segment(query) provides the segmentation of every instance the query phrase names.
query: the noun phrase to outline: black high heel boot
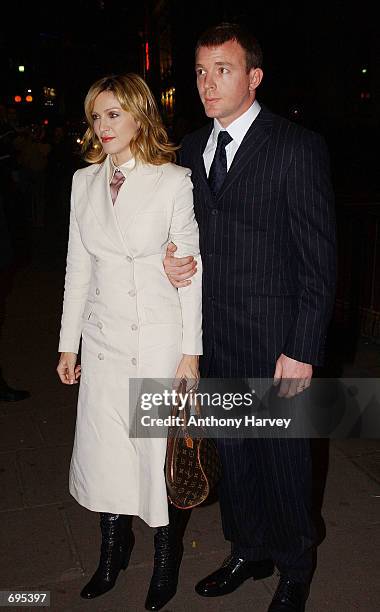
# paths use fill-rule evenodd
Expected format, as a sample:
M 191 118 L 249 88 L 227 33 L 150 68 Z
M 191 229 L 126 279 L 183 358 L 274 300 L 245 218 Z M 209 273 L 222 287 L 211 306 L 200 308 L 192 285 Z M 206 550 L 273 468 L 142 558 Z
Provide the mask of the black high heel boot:
M 154 539 L 155 550 L 154 559 L 154 568 L 145 604 L 145 609 L 152 611 L 160 610 L 175 595 L 177 588 L 179 571 L 183 553 L 183 536 L 192 510 L 181 510 L 169 503 L 169 526 L 158 527 Z
M 100 513 L 100 525 L 102 538 L 99 564 L 96 571 L 90 580 L 81 591 L 80 596 L 86 599 L 91 599 L 99 596 L 112 589 L 121 570 L 127 568 L 135 540 L 132 530 L 132 517 L 127 515 L 104 513 Z

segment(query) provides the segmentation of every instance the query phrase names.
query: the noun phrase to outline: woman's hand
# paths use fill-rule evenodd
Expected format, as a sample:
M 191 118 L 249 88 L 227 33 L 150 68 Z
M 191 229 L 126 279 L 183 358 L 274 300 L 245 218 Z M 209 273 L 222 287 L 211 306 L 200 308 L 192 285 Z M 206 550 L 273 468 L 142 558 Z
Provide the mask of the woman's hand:
M 57 372 L 62 383 L 65 384 L 77 384 L 79 378 L 81 374 L 81 366 L 76 364 L 77 358 L 77 354 L 70 352 L 62 352 L 60 356 L 59 362 L 57 368 Z
M 186 379 L 187 383 L 186 388 L 187 392 L 191 389 L 196 389 L 198 385 L 199 379 L 199 355 L 183 355 L 178 367 L 175 378 L 176 380 L 176 387 L 182 379 Z

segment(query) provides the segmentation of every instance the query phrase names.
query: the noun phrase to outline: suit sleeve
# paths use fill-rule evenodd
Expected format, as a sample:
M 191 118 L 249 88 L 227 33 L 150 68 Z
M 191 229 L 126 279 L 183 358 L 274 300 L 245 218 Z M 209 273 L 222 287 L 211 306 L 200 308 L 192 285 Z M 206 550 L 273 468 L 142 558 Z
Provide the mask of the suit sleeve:
M 197 223 L 194 216 L 192 185 L 189 170 L 181 179 L 175 195 L 173 213 L 170 230 L 170 240 L 177 245 L 176 257 L 181 257 L 193 255 L 197 262 L 197 272 L 191 279 L 191 284 L 178 289 L 182 312 L 183 329 L 182 344 L 182 354 L 197 355 L 202 355 L 202 263 L 199 250 L 199 232 Z
M 323 365 L 325 339 L 334 304 L 336 280 L 336 242 L 334 200 L 330 180 L 328 152 L 323 139 L 314 132 L 305 135 L 301 143 L 295 151 L 287 176 L 287 198 L 297 284 L 299 288 L 296 314 L 283 351 L 285 355 L 302 362 L 317 365 Z
M 61 324 L 59 348 L 59 352 L 71 352 L 78 353 L 83 324 L 83 313 L 88 294 L 91 274 L 91 258 L 82 241 L 76 216 L 74 196 L 74 186 L 75 178 L 74 176 L 71 197 L 71 205 L 68 248 L 66 270 L 64 294 L 63 309 Z

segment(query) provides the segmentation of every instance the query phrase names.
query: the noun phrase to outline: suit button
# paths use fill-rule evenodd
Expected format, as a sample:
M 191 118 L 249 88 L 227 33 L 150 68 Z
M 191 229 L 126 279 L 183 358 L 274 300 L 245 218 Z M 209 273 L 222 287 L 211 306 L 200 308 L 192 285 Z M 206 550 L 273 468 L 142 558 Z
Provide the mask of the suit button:
M 136 324 L 132 324 L 131 327 L 132 330 L 135 331 L 139 328 L 138 327 Z
M 130 256 L 126 256 L 126 260 L 130 263 L 132 262 L 132 258 Z
M 101 329 L 103 328 L 103 323 L 99 321 L 97 324 L 98 328 Z
M 218 209 L 212 209 L 211 214 L 215 216 L 216 214 L 217 216 L 219 212 Z
M 128 290 L 128 295 L 131 297 L 135 297 L 136 295 L 136 291 L 134 290 L 130 290 L 129 292 Z
M 99 261 L 99 259 L 96 255 L 95 257 L 95 262 L 98 263 Z
M 214 254 L 213 253 L 209 253 L 207 254 L 209 258 L 212 258 Z
M 95 292 L 97 296 L 100 295 L 100 289 L 98 288 L 97 287 Z
M 131 361 L 132 365 L 135 365 L 133 366 L 137 365 L 137 360 L 136 358 L 132 358 Z
M 101 353 L 98 354 L 98 359 L 100 360 L 104 360 L 104 355 Z

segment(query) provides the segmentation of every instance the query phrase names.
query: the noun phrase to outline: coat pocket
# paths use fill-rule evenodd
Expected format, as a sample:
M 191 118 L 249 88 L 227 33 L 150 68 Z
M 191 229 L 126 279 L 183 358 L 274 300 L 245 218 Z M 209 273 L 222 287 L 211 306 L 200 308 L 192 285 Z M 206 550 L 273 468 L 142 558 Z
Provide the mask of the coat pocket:
M 297 300 L 297 296 L 291 295 L 253 295 L 249 297 L 246 305 L 246 309 L 249 315 L 256 318 L 272 316 L 277 317 L 291 317 L 292 314 L 296 306 Z
M 93 314 L 93 310 L 94 304 L 91 302 L 87 301 L 84 308 L 83 312 L 82 317 L 84 321 L 90 321 Z
M 155 298 L 154 304 L 144 307 L 144 318 L 147 323 L 160 324 L 175 324 L 182 325 L 182 312 L 180 304 L 176 304 L 169 300 L 164 298 Z

